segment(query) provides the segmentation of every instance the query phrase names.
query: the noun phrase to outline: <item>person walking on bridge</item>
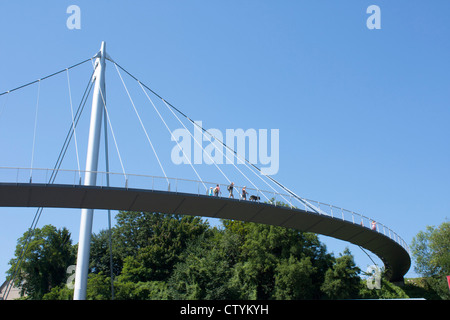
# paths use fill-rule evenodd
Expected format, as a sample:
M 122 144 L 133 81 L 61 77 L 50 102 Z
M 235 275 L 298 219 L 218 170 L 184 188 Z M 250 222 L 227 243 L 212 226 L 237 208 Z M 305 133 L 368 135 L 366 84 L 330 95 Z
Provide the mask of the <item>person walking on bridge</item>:
M 218 197 L 220 192 L 220 188 L 218 184 L 217 184 L 215 188 L 214 189 L 214 196 Z
M 242 193 L 241 196 L 243 200 L 246 200 L 247 194 L 246 187 L 245 185 L 242 189 Z
M 227 187 L 227 189 L 229 192 L 229 198 L 234 198 L 233 192 L 234 182 L 230 182 L 232 183 Z

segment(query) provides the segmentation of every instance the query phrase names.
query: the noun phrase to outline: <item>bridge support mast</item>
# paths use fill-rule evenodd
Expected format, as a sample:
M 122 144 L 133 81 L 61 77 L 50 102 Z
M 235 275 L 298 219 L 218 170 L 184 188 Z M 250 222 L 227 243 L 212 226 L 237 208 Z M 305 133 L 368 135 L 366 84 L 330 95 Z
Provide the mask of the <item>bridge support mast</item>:
M 92 186 L 96 185 L 99 150 L 101 131 L 102 118 L 104 106 L 106 102 L 105 86 L 106 52 L 106 43 L 102 41 L 101 49 L 97 55 L 95 65 L 96 69 L 93 78 L 95 81 L 92 104 L 86 164 L 84 185 Z M 93 209 L 82 209 L 81 214 L 77 260 L 75 279 L 74 296 L 74 300 L 85 300 L 89 265 L 90 248 L 93 218 Z

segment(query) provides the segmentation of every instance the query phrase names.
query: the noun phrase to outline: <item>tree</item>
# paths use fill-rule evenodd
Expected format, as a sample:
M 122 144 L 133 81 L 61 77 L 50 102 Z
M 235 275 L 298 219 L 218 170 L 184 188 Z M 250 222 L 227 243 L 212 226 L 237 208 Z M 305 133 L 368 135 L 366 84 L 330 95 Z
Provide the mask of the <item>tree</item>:
M 314 295 L 314 289 L 312 275 L 317 271 L 312 265 L 310 257 L 305 257 L 300 260 L 291 255 L 288 259 L 284 259 L 276 266 L 275 283 L 275 287 L 273 297 L 278 300 L 303 299 L 312 299 Z
M 347 248 L 336 261 L 334 265 L 326 271 L 324 281 L 321 287 L 321 291 L 330 299 L 348 299 L 357 297 L 360 287 L 360 282 L 361 280 L 359 276 L 360 270 L 356 265 L 353 257 Z
M 168 282 L 171 297 L 175 299 L 187 299 L 210 300 L 229 299 L 232 294 L 228 284 L 232 267 L 229 263 L 230 259 L 225 255 L 226 252 L 220 244 L 222 240 L 222 235 L 219 231 L 215 230 L 216 235 L 213 237 L 202 237 L 195 241 L 190 243 L 182 257 L 181 261 L 176 265 L 172 275 Z
M 326 248 L 321 244 L 316 235 L 285 228 L 252 223 L 248 223 L 233 221 L 224 224 L 225 230 L 237 235 L 241 242 L 240 254 L 233 269 L 233 274 L 230 280 L 231 287 L 239 294 L 239 298 L 246 299 L 262 299 L 285 298 L 296 299 L 305 297 L 289 285 L 287 279 L 297 275 L 301 276 L 298 283 L 304 286 L 300 289 L 311 299 L 320 296 L 319 286 L 323 278 L 320 274 L 325 272 L 332 263 L 332 256 L 326 253 Z M 294 263 L 292 267 L 288 266 L 289 262 Z M 307 274 L 309 279 L 304 279 Z
M 209 224 L 197 217 L 141 212 L 120 212 L 117 216 L 117 227 L 114 228 L 114 236 L 115 240 L 114 245 L 123 262 L 123 268 L 121 271 L 122 280 L 135 282 L 160 281 L 165 281 L 169 278 L 176 263 L 180 261 L 180 256 L 186 248 L 188 243 L 203 234 L 209 232 Z
M 109 276 L 111 273 L 110 253 L 109 236 L 109 230 L 102 230 L 97 234 L 93 234 L 91 238 L 90 257 L 90 272 L 94 273 L 98 273 L 103 272 L 104 274 Z M 120 255 L 117 249 L 117 244 L 116 237 L 114 237 L 115 231 L 116 230 L 112 229 L 112 260 L 113 264 L 112 267 L 114 276 L 119 276 L 123 263 Z
M 450 299 L 450 294 L 445 276 L 450 275 L 450 222 L 443 222 L 440 226 L 436 227 L 432 226 L 427 226 L 425 232 L 421 231 L 413 238 L 411 247 L 413 256 L 415 259 L 415 271 L 427 278 L 428 285 L 440 295 L 444 299 Z
M 42 229 L 36 228 L 33 233 L 31 230 L 25 232 L 24 234 L 18 241 L 15 252 L 15 257 L 10 262 L 11 267 L 7 272 L 11 277 L 17 268 L 17 275 L 15 279 L 15 285 L 21 288 L 21 295 L 26 295 L 30 299 L 40 299 L 53 288 L 58 287 L 67 278 L 66 269 L 75 262 L 75 253 L 71 244 L 70 232 L 66 228 L 58 229 L 50 225 L 45 225 Z
M 445 275 L 445 274 L 450 275 L 450 222 L 444 222 L 437 228 L 428 225 L 425 232 L 421 231 L 414 238 L 412 244 L 412 251 L 413 255 L 416 260 L 416 265 L 415 270 L 424 276 Z

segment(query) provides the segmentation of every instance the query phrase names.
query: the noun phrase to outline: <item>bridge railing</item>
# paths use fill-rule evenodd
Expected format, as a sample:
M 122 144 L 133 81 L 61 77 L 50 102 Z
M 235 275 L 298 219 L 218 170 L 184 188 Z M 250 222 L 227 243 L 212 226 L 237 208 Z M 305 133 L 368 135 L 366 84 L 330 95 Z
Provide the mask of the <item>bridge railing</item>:
M 250 196 L 260 197 L 255 201 L 268 203 L 277 206 L 283 205 L 304 210 L 313 214 L 325 215 L 337 219 L 357 224 L 383 234 L 398 243 L 410 254 L 409 248 L 406 242 L 396 233 L 385 225 L 361 214 L 329 204 L 304 198 L 300 199 L 290 194 L 247 187 L 246 188 L 248 194 L 245 200 L 242 196 L 242 186 L 234 185 L 233 194 L 234 199 L 241 201 L 250 201 Z M 208 195 L 211 188 L 213 189 L 218 185 L 220 189 L 219 197 L 229 198 L 231 193 L 227 190 L 228 184 L 187 179 L 135 174 L 128 174 L 98 171 L 96 185 L 105 187 L 109 186 L 114 187 L 177 192 L 201 195 Z M 0 167 L 0 182 L 17 183 L 61 184 L 68 185 L 84 185 L 85 171 L 59 169 Z

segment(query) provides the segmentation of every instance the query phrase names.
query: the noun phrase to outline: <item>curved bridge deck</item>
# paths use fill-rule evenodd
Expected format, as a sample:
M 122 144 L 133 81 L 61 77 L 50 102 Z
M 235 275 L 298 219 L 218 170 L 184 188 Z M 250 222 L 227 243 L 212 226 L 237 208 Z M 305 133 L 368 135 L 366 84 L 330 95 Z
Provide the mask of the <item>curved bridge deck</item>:
M 371 251 L 375 254 L 384 262 L 388 277 L 392 281 L 403 281 L 403 277 L 409 269 L 411 262 L 409 254 L 406 248 L 390 236 L 369 228 L 353 221 L 348 221 L 340 218 L 296 208 L 292 208 L 265 203 L 187 193 L 115 187 L 73 185 L 61 184 L 12 183 L 0 183 L 0 207 L 38 207 L 83 208 L 159 212 L 238 220 L 292 228 L 302 231 L 320 234 L 347 241 Z

